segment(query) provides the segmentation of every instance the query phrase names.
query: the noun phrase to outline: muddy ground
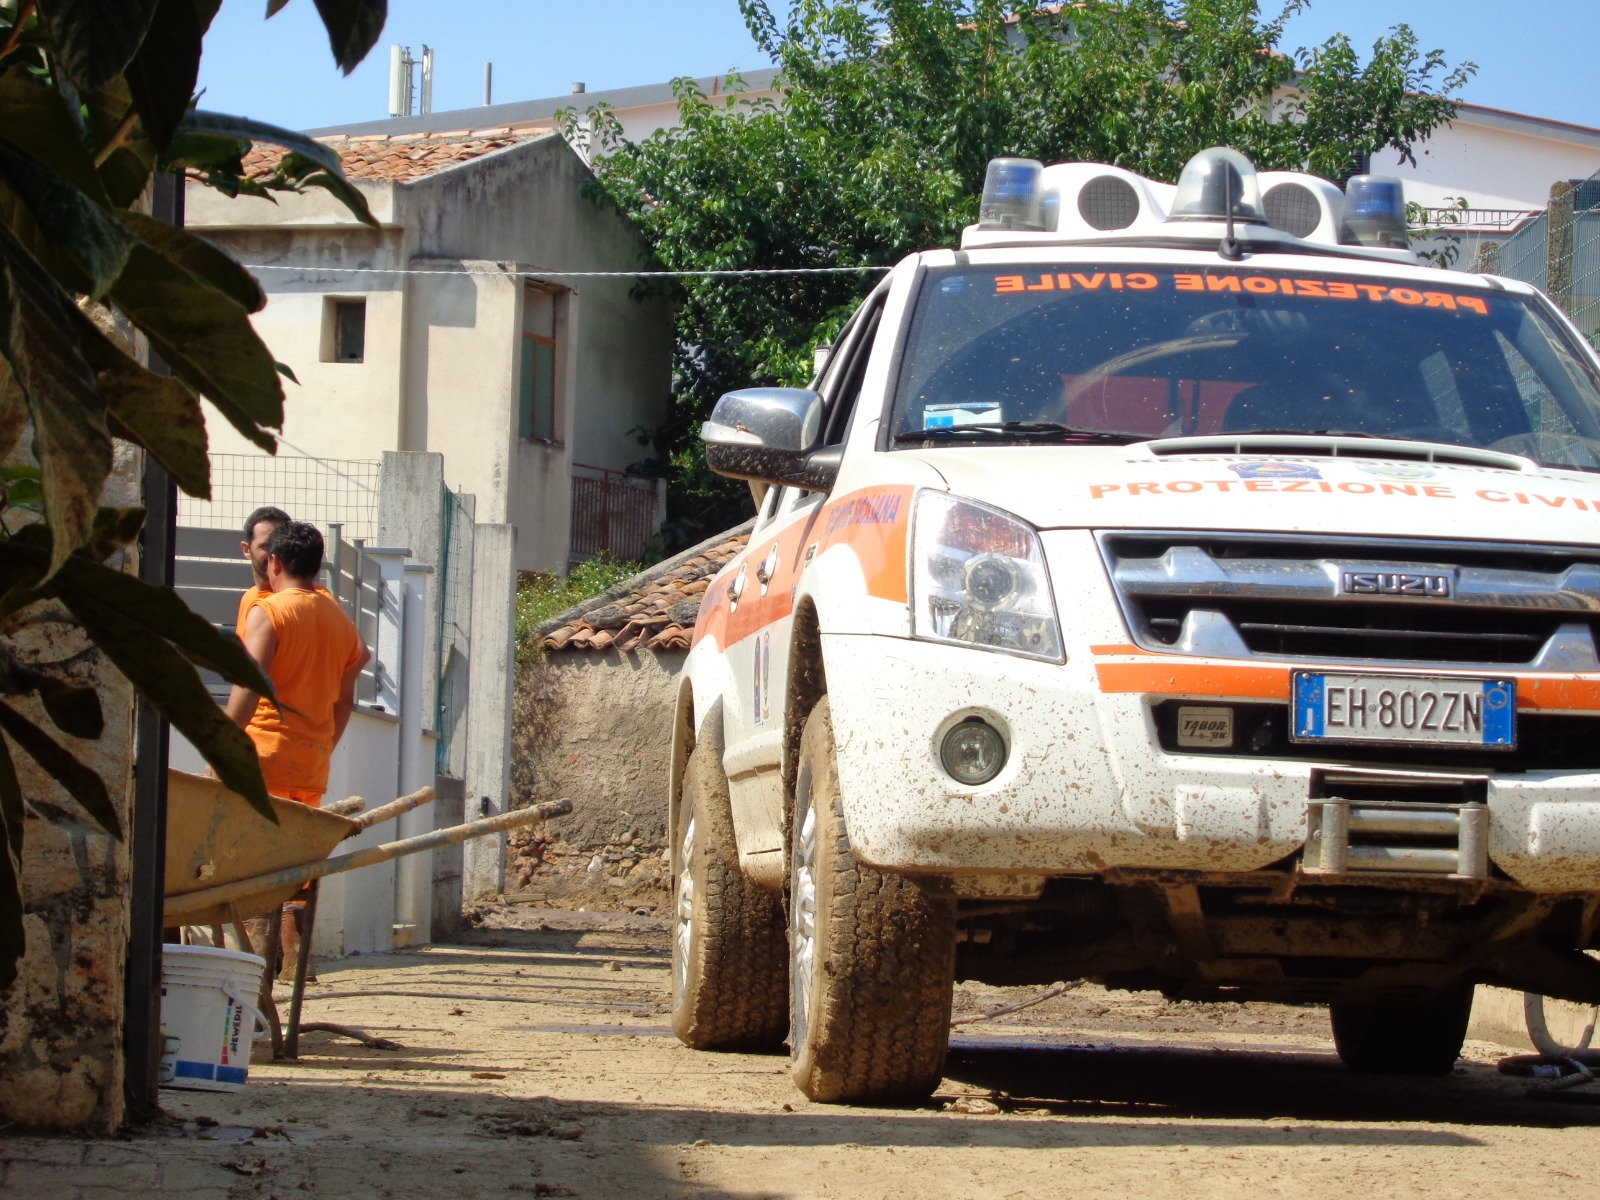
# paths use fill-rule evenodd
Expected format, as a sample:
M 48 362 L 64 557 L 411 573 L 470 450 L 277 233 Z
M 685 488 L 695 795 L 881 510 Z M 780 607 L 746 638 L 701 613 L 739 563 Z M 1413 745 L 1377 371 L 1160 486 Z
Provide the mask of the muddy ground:
M 307 1034 L 299 1063 L 257 1064 L 244 1093 L 163 1092 L 170 1121 L 132 1139 L 88 1143 L 8 1134 L 0 1138 L 0 1196 L 42 1200 L 70 1197 L 523 1197 L 757 1197 L 1032 1198 L 1069 1195 L 1197 1200 L 1385 1196 L 1591 1198 L 1600 1193 L 1600 1107 L 1527 1098 L 1528 1082 L 1497 1073 L 1504 1048 L 1474 1041 L 1452 1077 L 1427 1081 L 1353 1077 L 1333 1057 L 1322 1010 L 1164 1003 L 1158 996 L 1081 989 L 999 1020 L 959 1026 L 939 1095 L 919 1108 L 886 1110 L 810 1105 L 790 1085 L 784 1056 L 704 1055 L 681 1048 L 668 1030 L 669 958 L 666 922 L 662 918 L 501 908 L 458 944 L 322 964 L 307 1018 L 358 1024 L 402 1042 L 403 1050 L 368 1050 L 325 1034 Z M 970 1016 L 1036 993 L 961 985 L 956 1014 Z

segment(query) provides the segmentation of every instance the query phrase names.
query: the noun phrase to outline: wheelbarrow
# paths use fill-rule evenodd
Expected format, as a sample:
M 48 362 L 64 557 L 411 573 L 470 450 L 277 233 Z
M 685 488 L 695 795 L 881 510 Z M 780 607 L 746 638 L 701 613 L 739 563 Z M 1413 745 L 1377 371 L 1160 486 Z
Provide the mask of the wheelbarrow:
M 271 996 L 272 970 L 264 974 L 261 1007 L 272 1019 L 274 1057 L 297 1058 L 300 1018 L 317 902 L 316 881 L 326 876 L 541 821 L 571 812 L 571 801 L 561 800 L 537 805 L 336 856 L 330 853 L 342 840 L 435 799 L 430 786 L 365 812 L 359 797 L 319 809 L 286 799 L 270 798 L 278 824 L 274 824 L 216 779 L 169 769 L 167 835 L 163 922 L 166 927 L 231 923 L 244 946 L 255 952 L 244 929 L 244 919 L 273 911 L 310 884 L 296 968 L 287 1029 L 280 1033 Z M 268 961 L 275 957 L 279 923 L 273 921 L 269 932 Z M 345 1027 L 330 1027 L 369 1043 L 373 1040 Z

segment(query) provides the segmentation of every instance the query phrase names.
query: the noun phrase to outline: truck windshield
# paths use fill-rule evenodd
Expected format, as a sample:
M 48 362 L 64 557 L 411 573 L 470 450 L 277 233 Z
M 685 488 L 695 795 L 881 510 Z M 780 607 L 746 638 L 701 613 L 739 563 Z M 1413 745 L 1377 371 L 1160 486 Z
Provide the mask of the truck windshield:
M 1534 301 L 1518 295 L 1454 286 L 1447 275 L 1436 284 L 1232 266 L 1186 269 L 1040 266 L 930 269 L 921 288 L 896 393 L 892 433 L 896 445 L 1037 444 L 1042 438 L 1103 442 L 1258 432 L 1372 436 L 1465 445 L 1522 455 L 1553 467 L 1600 471 L 1600 394 L 1594 369 Z

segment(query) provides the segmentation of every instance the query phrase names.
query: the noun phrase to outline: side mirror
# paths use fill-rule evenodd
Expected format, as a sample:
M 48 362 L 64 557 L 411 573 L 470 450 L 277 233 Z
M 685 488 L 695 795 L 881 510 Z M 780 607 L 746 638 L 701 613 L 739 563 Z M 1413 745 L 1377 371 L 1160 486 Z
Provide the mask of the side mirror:
M 743 480 L 821 491 L 831 487 L 839 466 L 838 448 L 816 448 L 822 420 L 822 397 L 812 390 L 784 388 L 755 388 L 730 392 L 721 397 L 701 431 L 710 468 L 720 474 Z

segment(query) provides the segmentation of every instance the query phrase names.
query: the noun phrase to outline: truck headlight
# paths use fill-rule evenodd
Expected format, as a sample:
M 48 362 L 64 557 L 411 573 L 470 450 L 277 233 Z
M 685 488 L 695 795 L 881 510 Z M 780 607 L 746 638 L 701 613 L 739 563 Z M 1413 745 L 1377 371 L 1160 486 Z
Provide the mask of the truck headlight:
M 1053 661 L 1062 661 L 1062 638 L 1038 535 L 1030 526 L 1005 512 L 940 492 L 926 491 L 919 494 L 913 527 L 912 632 L 917 638 L 961 644 Z

